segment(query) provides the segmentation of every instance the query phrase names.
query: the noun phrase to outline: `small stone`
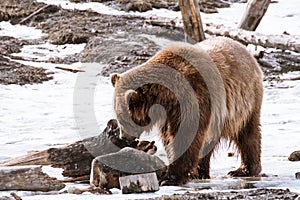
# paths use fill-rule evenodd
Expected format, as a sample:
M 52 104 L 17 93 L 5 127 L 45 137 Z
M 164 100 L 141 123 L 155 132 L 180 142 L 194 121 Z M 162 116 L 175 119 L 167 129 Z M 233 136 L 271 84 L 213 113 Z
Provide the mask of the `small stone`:
M 300 172 L 298 172 L 296 173 L 295 174 L 296 179 L 300 179 Z
M 228 157 L 233 157 L 234 156 L 234 152 L 228 152 Z
M 288 159 L 290 161 L 300 161 L 300 149 L 299 151 L 295 151 L 292 153 L 291 154 Z

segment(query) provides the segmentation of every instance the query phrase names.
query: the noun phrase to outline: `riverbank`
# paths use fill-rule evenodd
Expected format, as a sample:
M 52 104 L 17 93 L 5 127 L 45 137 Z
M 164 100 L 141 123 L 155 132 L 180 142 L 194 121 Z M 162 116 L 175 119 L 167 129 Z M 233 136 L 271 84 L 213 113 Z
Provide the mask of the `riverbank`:
M 88 136 L 77 133 L 86 131 L 83 127 L 79 127 L 73 113 L 76 106 L 73 101 L 78 75 L 56 69 L 57 66 L 80 69 L 89 71 L 83 62 L 97 62 L 93 66 L 93 72 L 90 77 L 99 79 L 95 95 L 95 113 L 98 121 L 96 133 L 105 127 L 107 120 L 112 118 L 112 88 L 109 84 L 107 76 L 113 72 L 122 72 L 146 61 L 161 48 L 174 41 L 184 41 L 184 35 L 182 31 L 159 27 L 149 26 L 144 23 L 144 17 L 139 14 L 129 15 L 124 13 L 111 15 L 102 14 L 92 9 L 82 10 L 65 9 L 57 5 L 46 6 L 47 4 L 26 0 L 7 0 L 0 4 L 0 20 L 9 20 L 13 25 L 5 21 L 0 22 L 0 33 L 7 36 L 0 38 L 1 58 L 9 67 L 6 74 L 12 81 L 1 82 L 0 117 L 1 126 L 0 159 L 21 155 L 30 150 L 37 150 L 64 145 L 81 139 Z M 157 193 L 143 194 L 122 195 L 119 190 L 114 190 L 112 195 L 83 194 L 79 195 L 68 194 L 64 191 L 49 194 L 18 191 L 16 193 L 24 199 L 129 199 L 171 198 L 190 199 L 196 198 L 217 199 L 243 199 L 247 198 L 258 199 L 296 199 L 300 189 L 299 182 L 295 178 L 295 174 L 299 168 L 297 164 L 286 160 L 290 153 L 299 147 L 299 97 L 300 85 L 298 80 L 292 81 L 289 77 L 300 77 L 299 71 L 297 67 L 292 70 L 283 67 L 290 63 L 285 64 L 290 58 L 277 62 L 272 56 L 266 58 L 271 65 L 265 68 L 266 78 L 264 83 L 266 87 L 262 114 L 263 150 L 262 160 L 263 164 L 263 172 L 269 176 L 255 179 L 232 179 L 224 175 L 239 164 L 238 155 L 228 158 L 227 153 L 228 149 L 224 148 L 220 150 L 223 154 L 217 153 L 216 158 L 212 160 L 212 179 L 198 182 L 192 182 L 183 187 L 162 187 Z M 0 192 L 0 197 L 9 196 L 10 191 Z M 299 55 L 287 52 L 296 58 L 296 64 L 299 63 Z M 21 83 L 17 80 L 27 80 L 22 76 L 28 74 L 28 82 Z M 95 83 L 84 86 L 88 89 L 94 89 Z M 97 4 L 75 4 L 79 7 Z M 18 23 L 27 18 L 21 27 Z M 30 15 L 40 9 L 40 14 Z M 268 79 L 274 83 L 271 88 Z M 271 50 L 277 54 L 282 52 L 275 50 Z M 23 70 L 18 73 L 18 65 Z M 69 8 L 76 5 L 68 3 Z M 27 84 L 20 88 L 18 85 Z M 166 197 L 161 196 L 179 194 Z M 56 177 L 60 173 L 55 172 Z
M 123 11 L 118 11 L 124 14 L 114 15 L 101 14 L 91 9 L 84 10 L 64 9 L 58 5 L 49 5 L 29 0 L 20 1 L 18 0 L 6 0 L 0 6 L 0 21 L 10 21 L 11 24 L 20 24 L 38 29 L 42 31 L 43 36 L 38 39 L 24 39 L 20 40 L 16 37 L 12 35 L 9 37 L 0 37 L 0 41 L 1 55 L 8 57 L 12 59 L 31 61 L 40 61 L 33 57 L 25 57 L 20 55 L 24 46 L 35 45 L 42 51 L 46 48 L 50 49 L 44 54 L 43 62 L 62 64 L 70 64 L 78 62 L 96 62 L 105 65 L 100 74 L 106 76 L 114 72 L 123 72 L 146 61 L 164 46 L 172 42 L 184 41 L 185 39 L 183 31 L 179 29 L 174 30 L 170 27 L 150 26 L 145 23 L 145 17 L 137 15 L 127 14 Z M 278 82 L 280 79 L 280 74 L 300 70 L 300 60 L 298 54 L 295 55 L 289 52 L 281 52 L 276 50 L 266 51 L 262 50 L 257 56 L 258 63 L 260 63 L 265 74 L 265 80 Z M 29 77 L 26 82 L 15 81 L 21 79 L 20 73 L 9 73 L 9 70 L 17 64 L 10 60 L 6 60 L 5 65 L 10 67 L 3 68 L 2 71 L 7 71 L 5 77 L 0 79 L 2 84 L 27 84 L 39 83 L 52 79 L 47 72 L 38 73 L 38 77 L 34 77 L 35 72 L 32 67 L 22 66 L 17 67 L 23 67 Z M 66 48 L 67 45 L 75 45 L 80 44 L 84 45 L 83 50 L 79 52 L 73 53 L 63 56 L 52 56 L 50 51 L 54 51 L 55 47 L 50 48 L 45 44 Z M 166 8 L 161 3 L 154 8 Z M 175 3 L 170 2 L 170 7 Z M 41 52 L 34 52 L 39 55 Z

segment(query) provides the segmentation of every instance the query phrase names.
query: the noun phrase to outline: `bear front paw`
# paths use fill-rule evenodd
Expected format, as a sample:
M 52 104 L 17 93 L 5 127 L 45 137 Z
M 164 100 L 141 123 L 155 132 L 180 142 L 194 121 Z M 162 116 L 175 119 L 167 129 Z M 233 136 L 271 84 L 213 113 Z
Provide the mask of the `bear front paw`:
M 188 181 L 189 180 L 181 177 L 178 177 L 174 175 L 165 175 L 161 181 L 160 180 L 160 185 L 163 186 L 177 186 L 182 185 Z
M 234 177 L 244 177 L 251 176 L 249 170 L 246 168 L 238 168 L 237 170 L 231 171 L 227 174 L 231 176 Z

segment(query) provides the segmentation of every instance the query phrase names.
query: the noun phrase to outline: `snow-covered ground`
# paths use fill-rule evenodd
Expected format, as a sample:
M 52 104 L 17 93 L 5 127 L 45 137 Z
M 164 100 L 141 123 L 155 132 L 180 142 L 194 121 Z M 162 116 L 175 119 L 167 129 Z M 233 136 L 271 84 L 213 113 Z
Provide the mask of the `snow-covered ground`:
M 113 89 L 108 79 L 97 75 L 102 67 L 97 65 L 97 71 L 91 70 L 96 63 L 83 64 L 75 63 L 68 67 L 87 70 L 90 83 L 83 85 L 79 84 L 86 77 L 54 69 L 57 65 L 38 62 L 24 62 L 34 66 L 41 66 L 55 72 L 54 79 L 43 84 L 22 86 L 14 85 L 5 86 L 0 84 L 0 160 L 24 154 L 25 151 L 46 149 L 50 147 L 64 145 L 91 136 L 84 128 L 89 127 L 95 127 L 97 131 L 92 133 L 97 134 L 106 127 L 106 122 L 113 117 L 112 100 Z M 81 195 L 62 194 L 56 195 L 46 193 L 17 192 L 24 199 L 127 199 L 156 197 L 164 194 L 183 193 L 188 190 L 192 192 L 191 187 L 201 187 L 209 185 L 215 190 L 239 189 L 247 186 L 249 182 L 255 187 L 271 187 L 288 188 L 293 191 L 300 191 L 300 181 L 295 179 L 295 173 L 300 170 L 299 163 L 286 160 L 290 153 L 300 149 L 300 81 L 286 81 L 273 88 L 265 87 L 262 115 L 262 158 L 263 172 L 270 176 L 259 180 L 237 179 L 226 177 L 227 172 L 239 166 L 239 156 L 227 157 L 228 147 L 220 148 L 212 160 L 211 169 L 212 178 L 209 182 L 189 183 L 187 187 L 161 187 L 159 191 L 155 193 L 122 195 L 118 189 L 113 190 L 114 195 L 94 195 L 85 193 Z M 278 4 L 271 4 L 257 31 L 270 34 L 279 34 L 285 31 L 292 34 L 300 34 L 300 0 L 279 0 Z M 67 48 L 46 44 L 42 45 L 25 46 L 19 56 L 29 57 L 42 60 L 45 52 L 49 51 L 54 56 L 62 56 L 81 51 L 84 46 L 80 45 L 68 46 Z M 222 9 L 219 14 L 202 15 L 203 21 L 236 26 L 242 15 L 246 4 L 235 4 L 230 8 Z M 0 22 L 0 35 L 12 35 L 18 33 L 18 38 L 35 39 L 42 37 L 42 31 L 18 25 L 13 26 L 6 22 Z M 102 13 L 125 14 L 97 3 L 74 4 L 63 0 L 37 0 L 49 3 L 60 4 L 64 7 L 85 9 L 89 7 Z M 161 9 L 137 15 L 149 15 L 153 14 L 171 17 L 180 17 L 180 13 Z M 92 122 L 80 121 L 80 117 L 86 113 L 80 113 L 87 108 L 92 109 L 95 114 Z M 85 91 L 89 91 L 83 94 L 92 95 L 93 102 L 86 102 L 73 98 Z M 288 77 L 295 76 L 300 76 L 300 71 L 283 75 Z M 55 175 L 59 175 L 59 170 L 44 168 Z M 9 195 L 9 191 L 0 192 L 0 196 Z M 80 103 L 87 103 L 88 107 L 80 107 Z

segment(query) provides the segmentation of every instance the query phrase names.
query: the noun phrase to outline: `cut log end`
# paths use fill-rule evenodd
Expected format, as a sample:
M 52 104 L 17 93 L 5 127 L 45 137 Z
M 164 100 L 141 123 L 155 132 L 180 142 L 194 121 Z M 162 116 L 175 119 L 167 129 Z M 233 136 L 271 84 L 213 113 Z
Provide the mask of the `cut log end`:
M 159 184 L 156 173 L 146 173 L 148 174 L 143 174 L 133 175 L 121 177 L 120 176 L 119 181 L 122 193 L 125 194 L 133 193 L 150 192 L 154 192 L 159 190 Z

